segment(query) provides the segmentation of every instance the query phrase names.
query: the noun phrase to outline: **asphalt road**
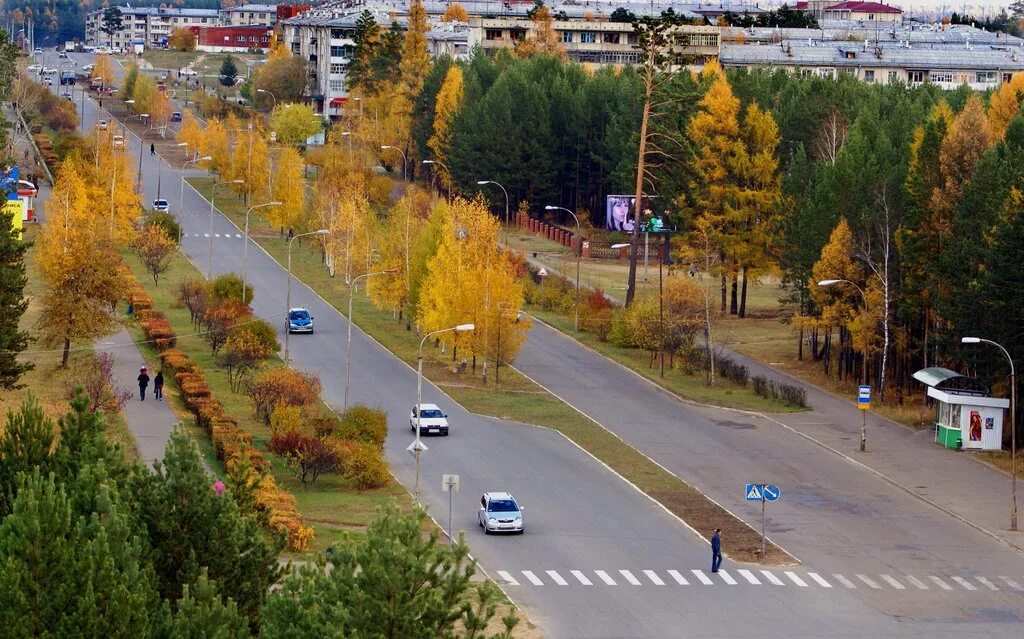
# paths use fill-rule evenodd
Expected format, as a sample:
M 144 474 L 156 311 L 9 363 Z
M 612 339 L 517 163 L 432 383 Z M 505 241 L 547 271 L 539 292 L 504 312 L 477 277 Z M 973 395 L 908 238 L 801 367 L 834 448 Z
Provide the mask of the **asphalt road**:
M 441 473 L 460 473 L 463 489 L 454 498 L 454 528 L 466 531 L 473 553 L 548 638 L 715 637 L 1016 636 L 1024 594 L 999 576 L 1024 581 L 1024 572 L 962 573 L 969 587 L 958 584 L 948 573 L 915 576 L 927 589 L 913 586 L 903 572 L 888 576 L 902 587 L 896 588 L 880 574 L 865 568 L 863 577 L 814 572 L 806 567 L 771 571 L 772 578 L 748 566 L 725 565 L 729 575 L 707 575 L 709 553 L 707 543 L 598 462 L 553 431 L 469 414 L 432 385 L 424 384 L 424 401 L 436 402 L 451 416 L 452 436 L 428 440 L 421 471 L 422 499 L 441 523 L 447 519 L 448 501 L 440 486 Z M 353 335 L 352 400 L 386 409 L 392 429 L 385 448 L 393 473 L 411 490 L 415 472 L 414 460 L 404 449 L 412 440 L 407 413 L 415 398 L 415 372 L 357 329 Z M 292 303 L 308 307 L 317 320 L 317 334 L 291 337 L 293 365 L 321 375 L 326 401 L 339 407 L 343 390 L 346 319 L 302 284 L 293 281 Z M 248 277 L 255 289 L 254 311 L 278 326 L 283 326 L 286 273 L 255 245 L 249 248 Z M 527 533 L 516 537 L 485 536 L 475 527 L 478 497 L 485 490 L 509 490 L 525 505 Z M 171 206 L 183 227 L 183 252 L 204 272 L 207 260 L 209 204 L 187 187 L 183 209 Z M 214 219 L 214 274 L 241 271 L 241 231 L 218 213 Z M 934 611 L 922 619 L 895 616 L 879 605 L 876 593 Z M 144 202 L 155 197 L 158 159 L 143 153 Z M 627 399 L 620 386 L 589 388 L 587 401 L 612 404 Z M 87 128 L 97 119 L 95 104 L 87 98 L 83 121 Z M 164 186 L 179 178 L 180 170 L 164 167 Z M 132 154 L 144 147 L 137 142 L 128 145 Z M 929 580 L 937 576 L 948 590 Z M 982 575 L 997 591 L 977 580 Z

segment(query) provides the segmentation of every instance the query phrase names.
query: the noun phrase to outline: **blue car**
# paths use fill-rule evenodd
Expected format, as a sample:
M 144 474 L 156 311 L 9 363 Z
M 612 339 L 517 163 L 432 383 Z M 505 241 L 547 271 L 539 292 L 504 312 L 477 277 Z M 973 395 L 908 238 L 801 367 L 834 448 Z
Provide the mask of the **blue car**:
M 305 308 L 291 308 L 288 313 L 287 326 L 288 333 L 314 333 L 314 319 Z

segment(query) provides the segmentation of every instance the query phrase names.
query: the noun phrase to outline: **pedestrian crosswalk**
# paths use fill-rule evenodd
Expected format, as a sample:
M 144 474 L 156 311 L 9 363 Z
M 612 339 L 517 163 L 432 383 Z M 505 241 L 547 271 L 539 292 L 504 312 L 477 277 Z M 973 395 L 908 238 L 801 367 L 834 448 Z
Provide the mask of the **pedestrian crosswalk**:
M 242 239 L 242 234 L 234 233 L 236 234 L 226 233 L 216 233 L 212 235 L 214 239 Z M 182 237 L 186 238 L 190 237 L 201 238 L 209 238 L 211 237 L 209 233 L 183 233 Z
M 862 590 L 898 591 L 971 592 L 1002 591 L 1024 593 L 1021 582 L 1012 576 L 950 575 L 916 575 L 890 573 L 873 575 L 856 573 L 849 576 L 837 573 L 825 574 L 817 572 L 780 569 L 772 570 L 764 569 L 754 570 L 742 568 L 731 571 L 722 568 L 716 573 L 700 569 L 574 569 L 561 572 L 553 569 L 508 571 L 496 570 L 497 581 L 505 586 L 566 587 L 626 586 L 630 587 L 653 586 L 657 587 L 686 586 L 752 586 Z

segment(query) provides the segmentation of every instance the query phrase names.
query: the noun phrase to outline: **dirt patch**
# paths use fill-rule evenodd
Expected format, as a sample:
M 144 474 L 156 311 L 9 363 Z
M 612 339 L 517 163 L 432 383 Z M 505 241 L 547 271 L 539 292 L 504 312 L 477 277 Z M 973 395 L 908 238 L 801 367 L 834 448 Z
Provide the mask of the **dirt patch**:
M 766 556 L 761 559 L 761 537 L 755 530 L 698 491 L 650 491 L 651 496 L 702 534 L 709 538 L 715 528 L 721 528 L 723 552 L 733 561 L 773 565 L 791 565 L 797 562 L 793 557 L 769 541 L 766 546 Z

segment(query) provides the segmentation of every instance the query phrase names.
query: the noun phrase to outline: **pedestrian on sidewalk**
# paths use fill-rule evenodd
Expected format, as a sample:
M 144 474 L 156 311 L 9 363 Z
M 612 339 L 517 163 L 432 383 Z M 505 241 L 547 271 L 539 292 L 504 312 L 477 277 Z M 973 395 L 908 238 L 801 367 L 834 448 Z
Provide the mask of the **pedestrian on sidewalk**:
M 153 143 L 151 143 L 151 155 L 155 155 L 155 144 Z
M 222 496 L 226 489 L 225 483 L 219 478 L 218 478 L 213 485 L 213 489 L 215 493 L 218 497 Z
M 712 556 L 712 565 L 711 572 L 716 573 L 718 572 L 722 562 L 721 545 L 721 528 L 716 528 L 711 538 Z
M 162 392 L 164 381 L 162 370 L 156 374 L 156 375 L 153 381 L 154 383 L 154 396 L 157 401 L 162 401 Z
M 144 366 L 140 368 L 140 373 L 137 379 L 139 385 L 140 395 L 140 401 L 144 401 L 145 397 L 145 392 L 150 380 L 147 372 L 147 368 Z

